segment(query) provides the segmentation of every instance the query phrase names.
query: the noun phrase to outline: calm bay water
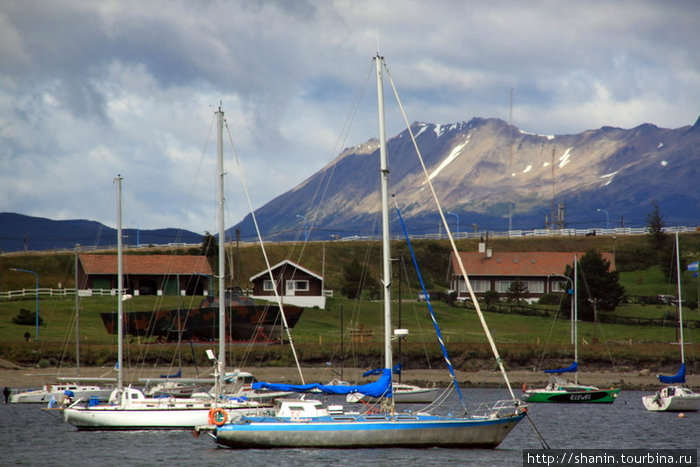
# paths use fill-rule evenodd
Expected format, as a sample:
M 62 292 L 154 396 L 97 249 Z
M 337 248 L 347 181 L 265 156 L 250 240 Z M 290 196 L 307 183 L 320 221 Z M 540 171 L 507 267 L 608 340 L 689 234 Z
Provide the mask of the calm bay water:
M 478 465 L 501 466 L 522 465 L 522 449 L 540 449 L 541 445 L 527 419 L 523 420 L 496 450 L 424 449 L 367 449 L 345 450 L 292 449 L 280 450 L 232 450 L 217 448 L 212 438 L 205 434 L 195 439 L 190 432 L 174 431 L 109 432 L 80 432 L 56 416 L 43 411 L 37 405 L 1 404 L 0 409 L 0 465 L 40 465 L 44 466 L 83 465 L 229 465 L 322 466 L 342 464 L 363 465 L 393 465 L 406 462 L 419 466 L 442 465 Z M 652 413 L 645 411 L 640 398 L 646 392 L 622 391 L 619 400 L 611 405 L 584 404 L 580 405 L 530 404 L 530 417 L 552 449 L 558 449 L 618 449 L 698 448 L 700 444 L 700 413 L 687 413 L 684 419 L 673 413 Z M 471 401 L 506 399 L 508 394 L 504 389 L 464 389 L 465 396 Z

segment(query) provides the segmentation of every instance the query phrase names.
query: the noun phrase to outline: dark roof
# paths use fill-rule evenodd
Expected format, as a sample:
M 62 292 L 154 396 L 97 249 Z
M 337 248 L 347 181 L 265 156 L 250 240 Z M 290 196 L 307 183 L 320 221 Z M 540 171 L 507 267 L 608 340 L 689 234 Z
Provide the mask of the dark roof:
M 289 260 L 284 260 L 269 268 L 273 272 L 273 276 L 276 270 L 284 267 L 289 266 L 295 269 L 302 271 L 311 276 L 319 280 L 323 280 L 323 277 L 316 273 L 293 262 Z M 269 275 L 269 270 L 266 269 L 251 277 L 248 279 L 252 282 L 260 277 L 264 275 Z
M 177 274 L 200 275 L 213 275 L 212 270 L 206 256 L 182 255 L 123 255 L 123 274 Z M 79 254 L 79 259 L 86 274 L 92 275 L 103 274 L 117 274 L 117 255 L 109 255 Z
M 567 265 L 573 266 L 574 255 L 578 255 L 579 260 L 585 254 L 572 252 L 493 252 L 491 257 L 487 258 L 486 254 L 475 252 L 459 252 L 468 276 L 551 276 L 563 274 Z M 451 259 L 451 267 L 453 274 L 462 275 L 456 257 L 453 253 Z M 614 258 L 611 253 L 601 253 L 602 257 L 611 263 L 611 270 L 615 270 Z

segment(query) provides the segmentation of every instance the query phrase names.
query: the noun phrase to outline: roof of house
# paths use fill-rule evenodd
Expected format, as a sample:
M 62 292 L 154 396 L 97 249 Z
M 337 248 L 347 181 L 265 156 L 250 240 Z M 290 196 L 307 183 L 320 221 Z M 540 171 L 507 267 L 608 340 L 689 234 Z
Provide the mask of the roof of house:
M 270 268 L 273 271 L 284 266 L 288 265 L 294 268 L 302 271 L 309 275 L 323 281 L 323 277 L 314 272 L 299 265 L 293 262 L 288 260 L 284 260 L 276 264 Z M 262 276 L 268 274 L 268 270 L 264 270 L 248 279 L 252 282 Z
M 155 274 L 159 275 L 167 274 L 210 275 L 214 274 L 206 256 L 182 255 L 123 255 L 123 274 Z M 85 273 L 90 275 L 105 274 L 117 274 L 117 255 L 109 255 L 79 254 L 79 259 Z
M 580 259 L 585 253 L 565 252 L 493 252 L 489 259 L 484 253 L 472 252 L 459 252 L 468 276 L 551 276 L 563 274 L 567 265 L 573 266 L 575 254 Z M 462 275 L 454 252 L 451 256 L 451 269 L 455 275 Z M 602 257 L 611 264 L 611 270 L 615 270 L 614 257 L 611 253 L 601 253 Z

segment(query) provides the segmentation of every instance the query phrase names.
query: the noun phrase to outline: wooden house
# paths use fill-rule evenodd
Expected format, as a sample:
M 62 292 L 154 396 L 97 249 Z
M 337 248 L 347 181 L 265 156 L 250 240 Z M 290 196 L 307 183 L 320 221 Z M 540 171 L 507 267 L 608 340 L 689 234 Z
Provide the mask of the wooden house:
M 325 297 L 323 289 L 323 277 L 318 274 L 291 261 L 285 260 L 249 278 L 253 285 L 252 298 L 275 301 L 275 287 L 283 303 L 304 307 L 317 307 L 321 309 L 325 308 Z
M 573 267 L 575 254 L 580 259 L 585 253 L 565 252 L 493 252 L 484 249 L 479 252 L 459 252 L 473 290 L 477 296 L 481 296 L 488 291 L 495 291 L 502 295 L 506 294 L 513 282 L 520 281 L 525 285 L 528 291 L 522 295 L 524 299 L 536 299 L 545 294 L 562 293 L 571 287 L 570 280 L 563 275 L 567 265 Z M 456 256 L 452 252 L 449 265 L 450 288 L 457 292 L 457 300 L 463 300 L 469 296 Z M 610 263 L 612 271 L 615 267 L 614 257 L 611 253 L 601 253 L 602 257 Z
M 211 293 L 212 278 L 213 274 L 210 264 L 205 256 L 183 255 L 123 255 L 123 283 L 127 293 L 135 295 L 206 295 Z M 117 255 L 79 254 L 78 259 L 78 288 L 82 290 L 105 289 L 117 289 Z

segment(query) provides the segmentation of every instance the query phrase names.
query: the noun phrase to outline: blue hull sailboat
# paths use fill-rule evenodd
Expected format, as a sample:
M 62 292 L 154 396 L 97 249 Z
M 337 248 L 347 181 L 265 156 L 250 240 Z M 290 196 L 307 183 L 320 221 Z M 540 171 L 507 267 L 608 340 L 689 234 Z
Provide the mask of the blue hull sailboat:
M 513 400 L 496 402 L 481 413 L 470 413 L 463 416 L 440 415 L 418 412 L 396 412 L 393 404 L 392 389 L 391 277 L 390 270 L 388 163 L 384 122 L 382 75 L 384 71 L 384 59 L 378 55 L 374 59 L 376 63 L 377 89 L 379 116 L 382 219 L 382 237 L 384 312 L 384 368 L 379 381 L 359 386 L 310 384 L 302 385 L 283 385 L 259 382 L 254 384 L 254 388 L 301 392 L 318 391 L 328 394 L 344 395 L 357 393 L 382 399 L 382 410 L 368 413 L 346 412 L 341 405 L 326 405 L 317 400 L 281 399 L 276 402 L 274 416 L 242 416 L 216 427 L 213 434 L 218 445 L 233 448 L 278 448 L 301 447 L 331 448 L 426 447 L 490 448 L 498 446 L 525 415 L 525 410 L 513 396 Z M 455 388 L 461 397 L 455 377 Z

